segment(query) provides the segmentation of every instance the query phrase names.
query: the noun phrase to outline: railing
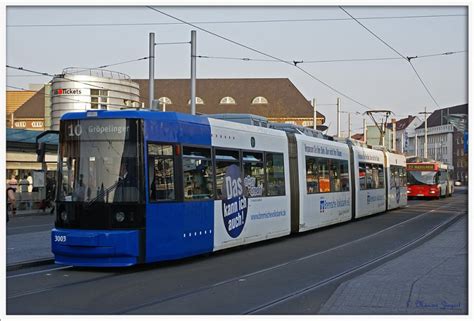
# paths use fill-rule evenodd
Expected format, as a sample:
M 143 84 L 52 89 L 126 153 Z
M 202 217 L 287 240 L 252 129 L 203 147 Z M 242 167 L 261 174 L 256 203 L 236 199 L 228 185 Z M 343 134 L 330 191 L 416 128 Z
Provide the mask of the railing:
M 102 69 L 96 68 L 87 68 L 73 67 L 69 67 L 64 69 L 63 70 L 63 74 L 66 75 L 85 75 L 97 77 L 114 79 L 121 80 L 126 80 L 130 81 L 131 77 L 128 75 L 120 72 Z

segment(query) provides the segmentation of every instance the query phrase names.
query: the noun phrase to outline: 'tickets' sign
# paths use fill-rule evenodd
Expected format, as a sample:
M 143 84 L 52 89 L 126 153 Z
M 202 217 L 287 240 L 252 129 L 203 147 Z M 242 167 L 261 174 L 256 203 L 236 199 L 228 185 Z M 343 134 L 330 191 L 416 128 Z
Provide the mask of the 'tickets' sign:
M 82 94 L 81 89 L 73 88 L 62 88 L 54 90 L 54 95 L 80 95 Z

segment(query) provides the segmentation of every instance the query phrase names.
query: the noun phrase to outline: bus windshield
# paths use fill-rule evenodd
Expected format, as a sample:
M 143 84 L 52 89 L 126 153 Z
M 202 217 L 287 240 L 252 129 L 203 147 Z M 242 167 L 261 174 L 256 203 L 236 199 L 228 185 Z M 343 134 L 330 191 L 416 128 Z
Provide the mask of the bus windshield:
M 140 200 L 140 175 L 140 161 L 138 124 L 139 120 L 111 119 L 92 120 L 86 120 L 64 121 L 61 125 L 61 147 L 59 155 L 59 179 L 58 200 L 68 202 L 84 202 L 88 203 L 101 202 L 109 203 L 122 202 L 136 202 Z
M 431 185 L 438 184 L 438 172 L 434 171 L 408 171 L 408 184 L 413 185 Z

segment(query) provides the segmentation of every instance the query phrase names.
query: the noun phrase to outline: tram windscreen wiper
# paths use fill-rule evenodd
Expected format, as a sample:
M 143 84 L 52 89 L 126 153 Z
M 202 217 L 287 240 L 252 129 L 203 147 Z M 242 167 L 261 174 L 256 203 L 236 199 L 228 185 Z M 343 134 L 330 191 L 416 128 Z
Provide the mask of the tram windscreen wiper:
M 104 196 L 107 195 L 106 199 L 107 199 L 108 202 L 108 194 L 114 190 L 124 181 L 123 179 L 119 179 L 119 180 L 105 190 L 103 188 L 103 183 L 102 186 L 101 191 L 99 192 L 97 196 L 90 200 L 86 205 L 86 207 L 89 207 L 96 202 L 101 199 L 102 201 L 104 200 Z

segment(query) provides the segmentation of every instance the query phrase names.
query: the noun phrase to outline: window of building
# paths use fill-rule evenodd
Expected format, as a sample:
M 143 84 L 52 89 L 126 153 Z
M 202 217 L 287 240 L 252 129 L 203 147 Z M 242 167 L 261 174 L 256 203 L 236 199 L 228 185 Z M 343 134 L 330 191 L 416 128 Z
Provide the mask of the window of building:
M 268 104 L 268 100 L 264 97 L 262 96 L 258 96 L 256 97 L 252 100 L 252 104 Z
M 175 200 L 175 186 L 174 163 L 173 145 L 168 145 L 154 144 L 150 143 L 148 146 L 148 178 L 150 186 L 150 202 L 158 201 Z
M 165 104 L 167 105 L 172 104 L 172 102 L 170 98 L 166 97 L 160 97 L 158 100 L 161 105 Z
M 197 105 L 201 105 L 205 103 L 204 102 L 202 98 L 196 96 L 196 103 Z M 192 104 L 191 103 L 191 99 L 188 100 L 188 105 Z
M 236 104 L 236 103 L 235 99 L 229 96 L 225 97 L 220 100 L 220 104 Z
M 211 150 L 208 148 L 202 148 L 183 146 L 183 169 L 184 191 L 184 199 L 189 200 L 208 199 L 213 197 L 213 179 L 211 156 Z
M 90 91 L 91 95 L 91 109 L 107 109 L 108 97 L 108 90 L 91 89 Z

